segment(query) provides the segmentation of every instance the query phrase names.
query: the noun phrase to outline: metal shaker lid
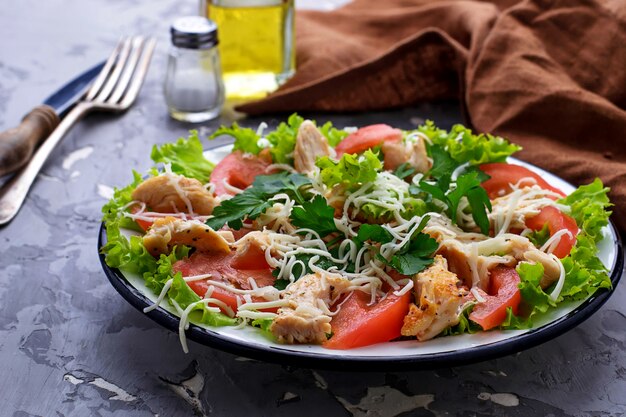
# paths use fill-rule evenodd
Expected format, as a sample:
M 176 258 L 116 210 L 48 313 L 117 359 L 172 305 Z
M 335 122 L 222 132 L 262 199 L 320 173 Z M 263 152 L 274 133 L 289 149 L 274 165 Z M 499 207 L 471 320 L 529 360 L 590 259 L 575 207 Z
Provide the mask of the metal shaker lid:
M 204 17 L 198 16 L 188 16 L 177 18 L 173 23 L 170 28 L 172 44 L 175 46 L 190 49 L 208 49 L 213 47 L 218 44 L 217 26 L 214 22 Z

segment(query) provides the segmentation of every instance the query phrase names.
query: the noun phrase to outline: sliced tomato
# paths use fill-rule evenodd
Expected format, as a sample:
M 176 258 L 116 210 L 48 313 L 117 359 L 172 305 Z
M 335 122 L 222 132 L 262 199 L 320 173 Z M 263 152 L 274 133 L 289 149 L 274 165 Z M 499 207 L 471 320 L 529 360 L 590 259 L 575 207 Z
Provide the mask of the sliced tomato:
M 340 310 L 331 320 L 331 325 L 333 334 L 331 338 L 323 344 L 328 349 L 347 349 L 365 346 L 392 340 L 400 336 L 404 317 L 408 314 L 411 297 L 411 292 L 399 297 L 390 292 L 385 299 L 374 305 L 368 306 L 371 296 L 359 291 L 354 291 L 343 304 Z
M 518 308 L 521 301 L 521 294 L 518 285 L 520 282 L 520 277 L 514 268 L 500 265 L 490 271 L 490 286 L 488 295 L 484 295 L 486 301 L 476 304 L 469 317 L 473 321 L 479 324 L 485 331 L 498 326 L 506 319 L 506 311 L 508 307 L 511 307 L 514 314 L 517 314 Z
M 210 177 L 210 181 L 215 187 L 215 194 L 219 196 L 227 194 L 234 195 L 234 192 L 230 191 L 224 184 L 225 182 L 239 189 L 244 189 L 252 184 L 256 176 L 268 174 L 267 169 L 271 162 L 265 154 L 258 156 L 248 154 L 244 154 L 240 151 L 234 151 L 216 165 Z
M 145 231 L 147 231 L 152 225 L 153 221 L 143 220 L 139 219 L 135 219 L 135 221 L 140 228 Z M 139 205 L 134 205 L 130 210 L 133 214 L 137 213 L 140 209 Z
M 377 124 L 364 127 L 351 134 L 338 144 L 335 149 L 338 157 L 345 153 L 360 153 L 379 145 L 386 141 L 395 142 L 402 140 L 402 131 L 391 127 L 385 124 Z
M 564 197 L 565 195 L 562 191 L 550 185 L 540 176 L 534 172 L 524 167 L 517 165 L 505 163 L 491 163 L 479 165 L 481 170 L 491 177 L 482 183 L 482 187 L 487 191 L 490 200 L 507 194 L 512 191 L 511 185 L 515 185 L 521 180 L 525 178 L 530 178 L 529 184 L 535 184 L 544 189 L 552 191 L 557 193 Z
M 266 269 L 270 268 L 265 257 L 265 251 L 256 245 L 249 245 L 244 250 L 235 252 L 230 264 L 233 268 L 241 270 L 253 270 Z
M 228 283 L 243 289 L 250 289 L 249 277 L 253 278 L 259 287 L 273 285 L 275 278 L 272 274 L 271 268 L 265 263 L 265 268 L 253 269 L 238 269 L 233 266 L 234 253 L 226 254 L 212 254 L 200 252 L 195 252 L 188 258 L 176 262 L 172 267 L 174 273 L 181 272 L 184 277 L 211 274 L 209 279 Z M 229 291 L 215 287 L 213 297 L 223 301 L 235 311 L 237 310 L 237 298 L 235 294 Z M 211 284 L 206 280 L 188 281 L 191 289 L 202 298 Z M 251 266 L 260 263 L 250 258 L 255 255 L 254 251 L 244 256 L 240 256 L 239 262 L 246 263 Z M 266 301 L 263 299 L 253 297 L 253 301 Z M 275 309 L 261 310 L 275 312 L 276 308 Z
M 547 224 L 549 230 L 550 236 L 554 236 L 554 234 L 562 230 L 567 230 L 571 233 L 562 235 L 558 244 L 552 253 L 559 258 L 567 257 L 576 243 L 576 237 L 579 231 L 575 220 L 562 212 L 554 206 L 546 206 L 537 215 L 526 220 L 525 224 L 529 228 L 536 231 L 540 230 Z

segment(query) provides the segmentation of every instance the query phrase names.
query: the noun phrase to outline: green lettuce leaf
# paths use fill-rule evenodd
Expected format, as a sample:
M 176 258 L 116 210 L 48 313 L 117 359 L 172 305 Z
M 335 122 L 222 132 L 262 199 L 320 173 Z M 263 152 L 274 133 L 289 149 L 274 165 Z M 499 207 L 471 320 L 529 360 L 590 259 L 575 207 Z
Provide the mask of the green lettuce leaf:
M 447 336 L 458 335 L 466 333 L 472 334 L 477 332 L 482 331 L 482 328 L 476 323 L 468 319 L 474 307 L 474 304 L 471 304 L 464 309 L 459 317 L 459 323 L 453 326 L 448 327 L 441 332 L 438 336 Z
M 138 236 L 131 236 L 130 240 L 125 237 L 121 232 L 121 228 L 139 231 L 141 231 L 136 222 L 122 214 L 126 205 L 132 201 L 131 195 L 135 188 L 142 182 L 142 176 L 133 170 L 133 182 L 127 186 L 120 189 L 115 188 L 113 198 L 103 206 L 102 210 L 107 236 L 107 243 L 101 248 L 101 252 L 105 254 L 105 262 L 111 267 L 140 274 L 156 271 L 156 260 L 147 252 Z
M 260 138 L 254 129 L 241 127 L 235 122 L 230 127 L 222 126 L 213 133 L 209 138 L 210 140 L 223 135 L 234 137 L 233 150 L 239 150 L 245 153 L 257 155 L 262 149 L 258 144 Z
M 160 146 L 154 145 L 151 154 L 152 160 L 156 163 L 169 163 L 173 172 L 189 178 L 194 178 L 204 183 L 208 182 L 211 173 L 214 167 L 213 163 L 204 158 L 202 145 L 198 137 L 197 131 L 193 130 L 187 139 L 181 138 L 175 143 L 164 144 Z
M 169 301 L 175 301 L 181 309 L 185 309 L 194 303 L 201 300 L 201 299 L 188 285 L 184 280 L 180 272 L 174 275 L 172 284 L 168 292 Z M 237 324 L 237 320 L 229 317 L 221 313 L 212 312 L 207 309 L 206 305 L 200 303 L 193 307 L 189 316 L 192 321 L 200 321 L 205 324 L 212 326 L 224 326 Z M 199 320 L 197 311 L 201 313 Z
M 432 121 L 427 121 L 424 125 L 419 127 L 418 131 L 428 136 L 434 145 L 438 145 L 443 147 L 457 164 L 468 163 L 472 165 L 494 162 L 501 162 L 505 161 L 507 157 L 520 150 L 520 146 L 511 143 L 501 137 L 488 134 L 474 134 L 470 129 L 458 124 L 453 126 L 449 132 L 438 128 L 434 125 Z
M 286 123 L 282 122 L 275 131 L 269 133 L 266 137 L 270 144 L 270 153 L 274 162 L 277 163 L 293 164 L 293 159 L 290 155 L 294 152 L 298 129 L 304 120 L 304 119 L 294 112 L 288 119 Z
M 354 154 L 344 154 L 338 162 L 328 157 L 322 157 L 317 160 L 316 165 L 321 169 L 320 174 L 322 180 L 326 186 L 331 187 L 338 184 L 356 185 L 374 181 L 378 173 L 382 168 L 382 164 L 377 154 L 369 150 L 360 155 Z
M 252 326 L 260 328 L 262 331 L 266 332 L 270 332 L 270 327 L 273 322 L 273 319 L 267 318 L 263 319 L 256 319 L 254 320 L 250 323 Z
M 611 206 L 607 194 L 609 189 L 603 186 L 601 180 L 597 179 L 593 182 L 580 187 L 571 194 L 557 202 L 570 206 L 570 214 L 576 221 L 580 229 L 576 243 L 569 256 L 561 260 L 565 270 L 565 281 L 559 296 L 555 302 L 549 297 L 548 292 L 554 285 L 545 291 L 538 286 L 543 274 L 543 268 L 541 264 L 520 263 L 517 268 L 521 281 L 519 286 L 523 300 L 523 314 L 516 316 L 509 312 L 506 320 L 501 327 L 510 329 L 526 328 L 531 327 L 533 315 L 540 313 L 544 313 L 561 302 L 567 300 L 578 300 L 585 299 L 600 289 L 610 289 L 612 285 L 606 268 L 597 256 L 597 243 L 602 237 L 601 229 L 608 224 L 608 219 L 610 212 L 606 209 Z M 533 239 L 540 241 L 545 239 L 546 230 L 534 234 Z
M 320 132 L 326 137 L 330 146 L 335 147 L 344 139 L 350 134 L 344 130 L 334 128 L 331 122 L 326 122 L 323 126 L 319 127 Z
M 580 229 L 595 242 L 598 242 L 602 237 L 601 229 L 608 224 L 608 219 L 611 213 L 608 209 L 612 206 L 608 197 L 609 188 L 604 186 L 600 179 L 596 178 L 591 184 L 581 186 L 571 194 L 564 198 L 559 200 L 558 203 L 571 206 L 571 212 L 568 214 L 575 219 Z
M 143 277 L 148 288 L 152 290 L 156 294 L 160 294 L 165 284 L 172 276 L 172 265 L 177 261 L 188 257 L 190 249 L 189 247 L 182 245 L 184 246 L 175 246 L 169 255 L 161 254 L 156 266 L 156 271 L 144 272 Z

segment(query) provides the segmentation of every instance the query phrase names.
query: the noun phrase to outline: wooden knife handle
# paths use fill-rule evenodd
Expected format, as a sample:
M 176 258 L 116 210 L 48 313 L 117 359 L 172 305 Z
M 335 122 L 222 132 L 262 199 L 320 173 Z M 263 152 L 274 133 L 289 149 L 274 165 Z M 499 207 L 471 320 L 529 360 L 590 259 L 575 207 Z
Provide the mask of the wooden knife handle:
M 60 119 L 52 107 L 45 105 L 40 105 L 24 116 L 19 126 L 0 133 L 0 176 L 14 172 L 24 165 L 31 157 L 34 151 L 40 143 L 44 141 L 60 123 Z

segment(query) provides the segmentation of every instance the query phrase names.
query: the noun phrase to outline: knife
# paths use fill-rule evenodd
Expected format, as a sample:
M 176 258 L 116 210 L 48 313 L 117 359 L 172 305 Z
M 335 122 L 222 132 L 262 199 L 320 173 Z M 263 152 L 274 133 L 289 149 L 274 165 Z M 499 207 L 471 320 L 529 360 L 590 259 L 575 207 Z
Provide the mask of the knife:
M 104 65 L 103 61 L 84 72 L 63 86 L 45 100 L 43 104 L 36 107 L 26 115 L 18 126 L 0 133 L 0 177 L 16 171 L 26 164 L 39 144 L 44 141 L 57 126 L 71 108 L 86 92 L 92 81 L 97 77 Z

